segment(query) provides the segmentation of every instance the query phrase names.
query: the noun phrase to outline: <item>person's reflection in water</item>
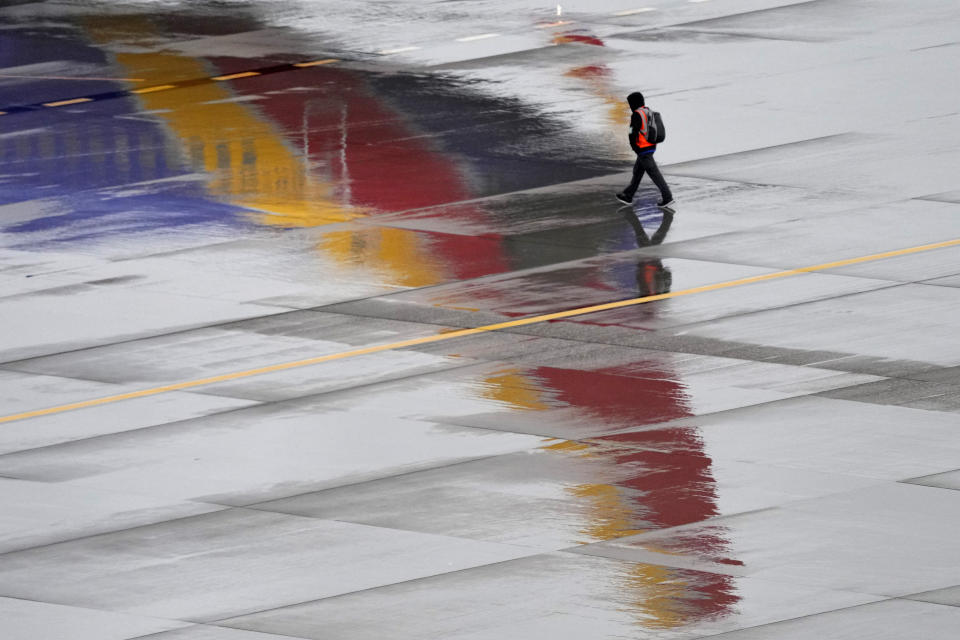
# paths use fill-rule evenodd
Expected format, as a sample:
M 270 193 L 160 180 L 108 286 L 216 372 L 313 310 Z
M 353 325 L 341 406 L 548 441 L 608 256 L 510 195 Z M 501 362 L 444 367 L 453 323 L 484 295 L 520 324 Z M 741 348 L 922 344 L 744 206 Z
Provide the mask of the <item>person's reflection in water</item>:
M 655 257 L 643 256 L 637 265 L 636 276 L 640 298 L 669 292 L 672 284 L 672 274 L 662 263 L 660 259 Z M 673 221 L 674 213 L 665 210 L 659 226 L 651 238 L 648 234 L 642 223 L 633 211 L 626 211 L 624 217 L 634 230 L 638 246 L 642 248 L 661 244 L 665 238 Z

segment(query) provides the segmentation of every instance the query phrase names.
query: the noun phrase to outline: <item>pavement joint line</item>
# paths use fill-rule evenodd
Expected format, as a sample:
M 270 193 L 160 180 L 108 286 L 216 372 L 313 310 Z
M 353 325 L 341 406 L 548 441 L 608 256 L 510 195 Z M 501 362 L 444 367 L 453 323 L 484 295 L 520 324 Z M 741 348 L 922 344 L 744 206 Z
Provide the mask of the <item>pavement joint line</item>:
M 492 561 L 481 561 L 476 564 L 457 569 L 436 571 L 428 574 L 396 581 L 313 598 L 306 600 L 281 604 L 263 609 L 255 610 L 220 618 L 207 620 L 199 623 L 235 630 L 243 630 L 242 627 L 231 626 L 229 622 L 240 618 L 268 613 L 336 599 L 393 587 L 427 581 L 442 576 L 447 576 L 495 566 L 508 564 L 526 559 L 549 555 L 554 552 L 547 550 L 507 543 L 518 549 L 529 549 L 530 553 L 518 557 Z M 356 523 L 359 526 L 369 526 L 382 529 L 386 527 Z M 453 539 L 458 537 L 446 535 L 445 537 Z
M 85 533 L 73 537 L 37 544 L 30 546 L 0 551 L 0 559 L 8 556 L 62 545 L 145 529 L 156 526 L 180 522 L 190 519 L 208 517 L 230 511 L 245 510 L 245 508 L 199 500 L 184 500 L 188 502 L 202 506 L 211 506 L 216 508 L 208 511 L 175 516 L 169 519 L 132 525 L 113 530 Z M 34 482 L 21 478 L 13 478 L 25 482 Z M 28 598 L 17 598 L 32 601 Z M 36 602 L 45 602 L 40 599 Z M 4 599 L 10 596 L 4 595 Z
M 298 368 L 332 361 L 481 334 L 498 330 L 547 322 L 689 295 L 708 292 L 834 268 L 960 245 L 960 238 L 944 241 L 780 271 L 649 296 L 633 298 L 533 316 L 472 328 L 443 331 L 433 335 L 381 344 L 213 376 L 46 408 L 16 413 L 0 417 L 0 424 L 153 395 Z
M 657 9 L 653 7 L 644 7 L 641 8 L 626 10 L 613 13 L 612 15 L 618 17 L 624 17 L 638 14 L 642 13 L 651 12 Z
M 768 406 L 809 397 L 816 394 L 809 394 L 804 396 L 796 396 L 771 399 L 753 404 L 737 406 L 696 415 L 628 427 L 622 427 L 597 433 L 584 438 L 567 437 L 541 432 L 523 431 L 507 427 L 501 428 L 490 426 L 477 426 L 457 417 L 447 418 L 440 424 L 472 429 L 481 429 L 494 432 L 538 437 L 591 445 L 611 444 L 601 439 L 613 436 L 665 430 L 677 426 L 685 427 L 690 425 L 691 420 L 731 414 L 746 409 L 762 408 Z M 617 446 L 631 450 L 670 453 L 659 448 L 635 445 L 617 442 Z M 98 437 L 109 437 L 117 434 L 106 434 Z
M 883 596 L 877 596 L 873 594 L 863 594 L 873 596 L 879 599 L 863 603 L 839 607 L 797 616 L 780 619 L 764 623 L 741 627 L 709 636 L 713 640 L 722 640 L 729 637 L 743 636 L 744 632 L 750 632 L 754 630 L 761 630 L 772 627 L 781 627 L 789 623 L 828 615 L 834 613 L 874 606 L 880 604 L 903 599 L 908 596 L 897 596 L 893 597 Z M 772 634 L 760 637 L 775 637 Z
M 369 479 L 316 489 L 278 498 L 272 498 L 238 506 L 237 508 L 260 511 L 268 513 L 279 513 L 289 515 L 298 515 L 302 517 L 314 517 L 312 516 L 304 516 L 300 513 L 293 513 L 292 510 L 284 511 L 282 506 L 270 508 L 270 504 L 317 494 L 365 485 L 370 485 L 378 482 L 391 481 L 395 479 L 446 469 L 462 465 L 466 465 L 511 455 L 511 453 L 495 453 L 466 459 L 456 460 L 437 466 L 418 468 L 386 476 L 375 477 Z M 529 450 L 524 449 L 517 453 L 521 453 Z
M 400 377 L 367 382 L 348 387 L 316 391 L 293 397 L 268 400 L 256 400 L 234 396 L 219 395 L 211 393 L 197 392 L 208 397 L 246 400 L 251 403 L 221 410 L 199 416 L 177 418 L 169 422 L 146 425 L 122 432 L 124 434 L 142 433 L 161 428 L 184 425 L 200 419 L 220 418 L 229 415 L 246 411 L 291 406 L 295 407 L 300 403 L 328 396 L 351 392 L 356 389 L 370 388 L 378 385 L 402 382 L 419 376 L 451 372 L 455 372 L 489 364 L 493 361 L 476 361 L 431 371 L 415 371 Z M 0 459 L 6 456 L 59 448 L 66 444 L 86 443 L 104 441 L 114 437 L 118 433 L 100 433 L 65 442 L 56 442 L 0 453 Z M 450 420 L 435 422 L 442 426 L 460 427 L 477 430 L 538 436 L 524 432 L 462 424 Z M 275 498 L 268 498 L 248 504 L 229 504 L 204 500 L 203 503 L 240 508 L 249 508 L 254 505 L 322 491 L 318 489 L 294 495 Z M 19 477 L 0 474 L 0 478 L 16 480 L 25 480 Z M 410 473 L 428 470 L 424 468 Z M 77 381 L 86 378 L 72 378 Z M 504 454 L 491 454 L 495 457 Z M 407 475 L 406 471 L 399 475 Z
M 390 55 L 400 53 L 415 51 L 420 49 L 422 47 L 416 46 L 407 46 L 391 49 L 382 50 L 377 52 L 380 55 Z
M 498 33 L 487 33 L 457 38 L 457 42 L 469 42 L 486 39 L 497 37 L 501 34 Z
M 779 306 L 745 310 L 717 316 L 706 320 L 699 320 L 666 326 L 662 328 L 669 331 L 685 330 L 698 325 L 703 325 L 730 319 L 737 319 L 767 312 L 772 310 L 781 311 L 819 302 L 841 300 L 847 298 L 879 292 L 902 287 L 912 283 L 889 281 L 883 281 L 889 284 L 882 285 L 872 288 L 853 291 L 844 293 L 828 294 L 822 298 L 814 298 L 786 303 Z

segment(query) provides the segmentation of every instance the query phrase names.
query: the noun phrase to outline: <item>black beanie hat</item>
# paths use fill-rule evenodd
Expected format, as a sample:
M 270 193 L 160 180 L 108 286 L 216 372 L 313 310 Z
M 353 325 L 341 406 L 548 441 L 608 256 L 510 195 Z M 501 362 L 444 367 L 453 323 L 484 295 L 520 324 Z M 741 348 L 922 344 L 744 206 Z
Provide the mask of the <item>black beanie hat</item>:
M 635 110 L 645 105 L 644 96 L 639 92 L 633 92 L 627 96 L 627 100 L 629 105 L 631 109 Z

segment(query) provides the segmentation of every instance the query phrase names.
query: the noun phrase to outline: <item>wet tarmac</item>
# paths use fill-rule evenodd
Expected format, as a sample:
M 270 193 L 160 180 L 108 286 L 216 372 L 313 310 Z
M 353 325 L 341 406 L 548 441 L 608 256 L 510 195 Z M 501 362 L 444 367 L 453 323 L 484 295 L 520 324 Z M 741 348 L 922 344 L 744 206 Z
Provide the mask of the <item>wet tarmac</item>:
M 956 639 L 960 631 L 960 133 L 956 76 L 960 9 L 955 1 L 741 0 L 539 3 L 528 0 L 421 1 L 0 1 L 0 635 L 5 640 L 509 639 L 513 638 Z M 674 211 L 658 209 L 656 189 L 646 180 L 630 208 L 612 199 L 630 177 L 626 93 L 640 89 L 670 128 L 656 156 L 678 202 Z

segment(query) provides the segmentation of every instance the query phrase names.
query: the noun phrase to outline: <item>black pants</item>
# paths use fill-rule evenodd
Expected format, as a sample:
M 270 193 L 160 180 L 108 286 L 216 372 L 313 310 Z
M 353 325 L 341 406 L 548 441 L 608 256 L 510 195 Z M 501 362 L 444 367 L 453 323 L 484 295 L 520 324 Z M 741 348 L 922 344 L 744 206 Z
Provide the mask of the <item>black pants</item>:
M 659 188 L 663 202 L 668 202 L 673 199 L 670 189 L 661 173 L 652 153 L 646 153 L 648 154 L 638 155 L 634 168 L 633 177 L 630 184 L 623 192 L 628 198 L 632 199 L 637 190 L 642 179 L 645 173 L 649 175 L 655 185 Z

